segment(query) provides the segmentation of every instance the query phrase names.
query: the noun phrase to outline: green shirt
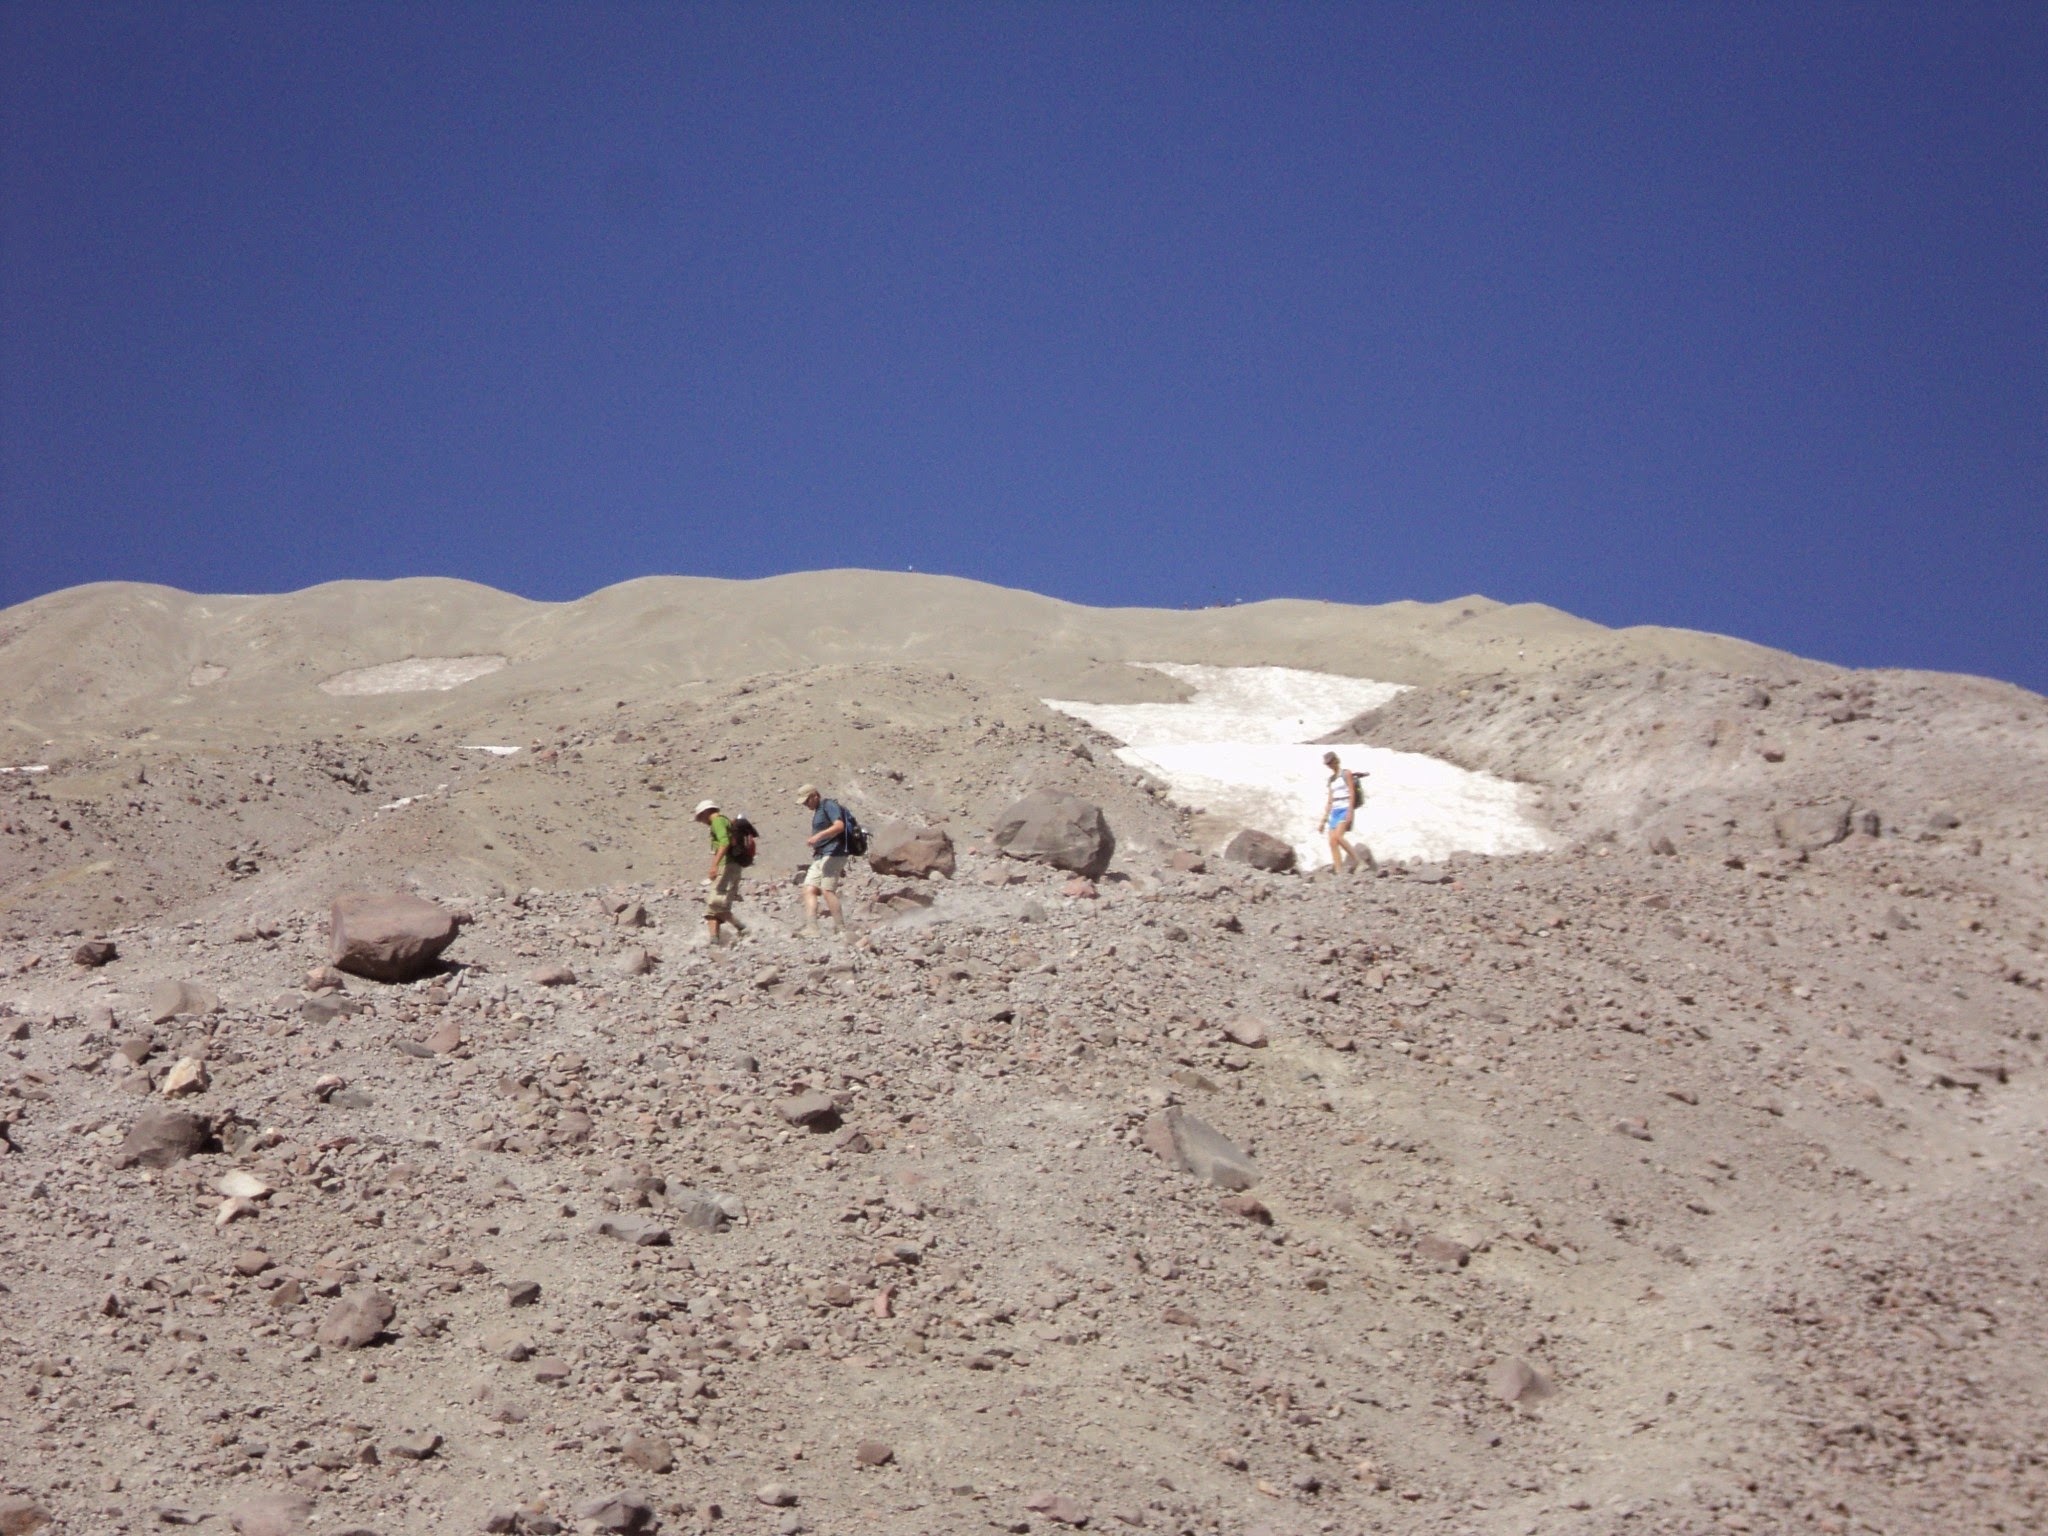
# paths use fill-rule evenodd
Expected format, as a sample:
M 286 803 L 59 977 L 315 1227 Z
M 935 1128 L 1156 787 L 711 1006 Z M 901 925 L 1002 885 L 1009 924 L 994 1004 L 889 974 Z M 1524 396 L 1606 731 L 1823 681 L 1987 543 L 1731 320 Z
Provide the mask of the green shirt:
M 733 831 L 731 821 L 720 813 L 714 812 L 709 821 L 710 836 L 715 847 L 721 850 L 730 850 L 733 838 Z

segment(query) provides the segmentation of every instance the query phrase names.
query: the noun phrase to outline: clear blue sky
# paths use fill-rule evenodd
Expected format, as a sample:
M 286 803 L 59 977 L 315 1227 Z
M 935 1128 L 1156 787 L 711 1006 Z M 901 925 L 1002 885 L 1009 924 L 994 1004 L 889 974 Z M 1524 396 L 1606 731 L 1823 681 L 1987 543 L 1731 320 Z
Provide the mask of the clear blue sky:
M 1269 596 L 1539 599 L 1607 623 L 1660 622 L 1726 631 L 1841 662 L 1963 669 L 2048 685 L 2048 4 L 1256 5 L 102 4 L 0 3 L 0 604 L 92 579 L 137 578 L 208 591 L 280 590 L 338 577 L 455 574 L 547 599 L 660 570 L 738 576 L 838 565 L 951 572 L 1095 603 L 1188 605 Z

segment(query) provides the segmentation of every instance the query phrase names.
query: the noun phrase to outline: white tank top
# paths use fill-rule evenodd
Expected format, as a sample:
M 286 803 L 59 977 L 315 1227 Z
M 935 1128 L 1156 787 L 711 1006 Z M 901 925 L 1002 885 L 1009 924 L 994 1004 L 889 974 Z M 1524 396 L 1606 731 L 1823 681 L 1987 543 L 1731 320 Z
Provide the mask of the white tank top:
M 1352 790 L 1350 777 L 1341 770 L 1331 774 L 1331 805 L 1333 810 L 1349 808 L 1352 803 Z

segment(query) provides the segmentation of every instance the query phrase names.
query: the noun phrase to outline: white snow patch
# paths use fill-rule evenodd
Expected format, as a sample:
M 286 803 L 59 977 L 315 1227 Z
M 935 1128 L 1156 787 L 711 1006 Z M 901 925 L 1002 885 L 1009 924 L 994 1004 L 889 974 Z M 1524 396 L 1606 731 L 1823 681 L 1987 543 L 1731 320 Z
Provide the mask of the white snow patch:
M 0 773 L 11 774 L 41 774 L 49 771 L 49 765 L 22 765 L 10 767 L 0 767 Z
M 321 690 L 332 695 L 350 696 L 448 690 L 497 671 L 506 666 L 507 658 L 501 655 L 475 655 L 456 657 L 417 657 L 337 674 L 318 684 Z
M 1281 667 L 1219 667 L 1152 662 L 1148 665 L 1191 686 L 1192 698 L 1179 704 L 1102 705 L 1057 699 L 1045 702 L 1120 740 L 1119 759 L 1161 778 L 1175 802 L 1289 839 L 1304 865 L 1328 863 L 1328 844 L 1319 821 L 1328 782 L 1321 753 L 1335 749 L 1347 768 L 1366 773 L 1364 801 L 1351 836 L 1383 860 L 1437 860 L 1457 851 L 1504 854 L 1546 850 L 1550 840 L 1527 813 L 1523 788 L 1491 775 L 1468 771 L 1432 757 L 1349 742 L 1310 744 L 1405 691 L 1400 685 Z
M 436 786 L 433 791 L 426 791 L 402 797 L 394 801 L 380 805 L 377 809 L 381 812 L 401 809 L 412 804 L 420 802 L 446 792 L 448 785 L 444 783 Z
M 462 749 L 466 750 L 483 752 L 502 757 L 506 757 L 517 754 L 521 749 L 514 745 L 464 744 Z

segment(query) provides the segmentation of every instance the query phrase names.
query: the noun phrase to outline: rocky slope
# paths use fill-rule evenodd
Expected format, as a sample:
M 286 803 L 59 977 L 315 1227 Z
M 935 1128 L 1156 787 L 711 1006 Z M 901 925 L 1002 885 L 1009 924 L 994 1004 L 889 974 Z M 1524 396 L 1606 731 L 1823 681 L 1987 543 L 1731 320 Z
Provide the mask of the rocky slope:
M 65 719 L 0 653 L 4 689 L 51 771 L 0 776 L 0 1355 L 15 1411 L 0 1416 L 1 1529 L 445 1532 L 469 1530 L 1464 1532 L 2031 1530 L 2048 1517 L 2048 1286 L 2042 1266 L 2048 874 L 2043 700 L 1972 680 L 1842 673 L 1738 646 L 1581 634 L 1542 670 L 1450 645 L 1433 610 L 1403 639 L 1373 610 L 1356 644 L 1441 657 L 1361 732 L 1542 785 L 1567 851 L 1352 877 L 1272 876 L 1192 856 L 1182 815 L 1031 691 L 1031 657 L 969 667 L 978 641 L 939 626 L 923 660 L 856 657 L 640 687 L 476 681 L 438 695 L 279 693 L 263 716 L 151 700 L 136 675 L 66 674 L 79 703 Z M 811 777 L 870 812 L 950 827 L 960 851 L 954 879 L 854 878 L 851 939 L 805 937 L 788 873 L 803 826 L 787 790 Z M 398 986 L 327 974 L 326 904 L 357 886 L 410 887 L 469 917 L 441 972 Z M 1102 804 L 1120 849 L 1097 883 L 996 854 L 985 831 L 1009 795 L 1046 783 Z M 735 951 L 702 948 L 693 801 L 704 792 L 753 810 L 768 837 Z M 1057 666 L 1132 691 L 1109 620 Z M 1289 662 L 1256 623 L 1186 659 Z M 1204 1125 L 1228 1140 L 1218 1182 L 1178 1155 Z M 525 611 L 494 593 L 431 642 Z M 177 665 L 213 648 L 149 609 Z M 596 646 L 592 676 L 631 678 L 631 655 Z M 205 1137 L 189 1156 L 163 1141 L 180 1113 Z M 0 615 L 33 650 L 41 612 Z

